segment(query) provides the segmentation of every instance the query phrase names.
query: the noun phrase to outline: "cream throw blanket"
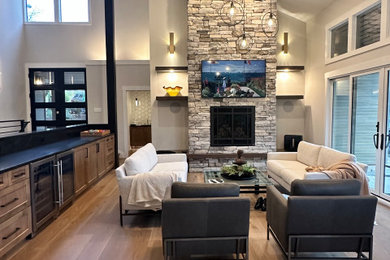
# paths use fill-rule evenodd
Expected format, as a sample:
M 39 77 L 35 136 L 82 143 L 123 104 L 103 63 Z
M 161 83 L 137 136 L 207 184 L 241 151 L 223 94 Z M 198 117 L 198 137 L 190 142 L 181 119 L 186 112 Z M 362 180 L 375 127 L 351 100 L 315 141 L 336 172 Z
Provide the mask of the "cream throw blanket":
M 128 199 L 128 204 L 130 204 L 142 207 L 154 209 L 156 210 L 161 209 L 161 204 L 163 199 L 170 197 L 171 193 L 171 187 L 173 182 L 178 181 L 178 174 L 171 172 L 170 173 L 164 172 L 149 172 L 135 175 L 132 182 Z
M 363 169 L 359 165 L 354 162 L 347 160 L 346 160 L 333 164 L 326 168 L 322 167 L 316 167 L 310 166 L 305 169 L 308 172 L 322 172 L 329 176 L 332 179 L 356 179 L 360 180 L 362 184 L 361 191 L 361 195 L 370 195 L 369 191 L 368 182 L 366 175 Z

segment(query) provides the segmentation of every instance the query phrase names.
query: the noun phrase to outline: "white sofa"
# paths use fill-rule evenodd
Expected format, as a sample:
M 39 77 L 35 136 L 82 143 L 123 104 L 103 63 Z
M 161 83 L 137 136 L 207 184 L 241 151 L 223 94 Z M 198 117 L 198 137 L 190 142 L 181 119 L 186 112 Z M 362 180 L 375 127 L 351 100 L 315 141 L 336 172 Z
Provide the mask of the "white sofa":
M 186 154 L 157 154 L 153 145 L 150 143 L 139 149 L 124 161 L 126 162 L 116 169 L 116 174 L 120 193 L 121 215 L 123 214 L 122 210 L 142 210 L 149 209 L 156 210 L 161 209 L 161 202 L 157 202 L 150 203 L 147 207 L 138 205 L 128 204 L 128 199 L 133 180 L 135 179 L 137 175 L 146 173 L 155 174 L 157 178 L 163 174 L 171 174 L 173 173 L 177 175 L 177 180 L 183 182 L 187 181 L 188 166 Z
M 303 141 L 301 141 L 298 146 L 297 152 L 270 152 L 267 156 L 267 171 L 269 176 L 286 189 L 290 191 L 291 182 L 297 179 L 330 179 L 326 174 L 319 172 L 306 172 L 306 167 L 311 166 L 320 166 L 325 168 L 335 163 L 345 160 L 350 160 L 356 162 L 356 158 L 355 155 L 338 151 L 325 146 L 313 144 Z M 366 164 L 358 163 L 358 164 L 366 173 L 368 167 Z

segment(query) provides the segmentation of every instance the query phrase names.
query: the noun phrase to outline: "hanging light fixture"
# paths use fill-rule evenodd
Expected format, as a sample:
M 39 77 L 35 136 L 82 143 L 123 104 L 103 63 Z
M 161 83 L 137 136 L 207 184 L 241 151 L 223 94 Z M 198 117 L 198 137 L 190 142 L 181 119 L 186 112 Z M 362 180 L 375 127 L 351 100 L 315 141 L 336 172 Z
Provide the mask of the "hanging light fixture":
M 221 18 L 227 25 L 232 26 L 242 23 L 244 16 L 244 11 L 243 7 L 241 3 L 235 0 L 231 0 L 229 1 L 225 1 L 220 10 L 220 16 Z
M 245 4 L 245 0 L 244 3 L 244 13 L 243 34 L 237 38 L 237 50 L 241 53 L 245 53 L 249 52 L 252 46 L 253 42 L 252 38 L 246 33 L 245 28 L 246 21 Z
M 265 14 L 264 15 L 262 19 L 262 29 L 266 36 L 269 37 L 275 37 L 278 32 L 279 26 L 277 17 L 276 13 L 273 12 L 272 7 L 272 0 L 270 0 L 270 6 L 269 11 Z

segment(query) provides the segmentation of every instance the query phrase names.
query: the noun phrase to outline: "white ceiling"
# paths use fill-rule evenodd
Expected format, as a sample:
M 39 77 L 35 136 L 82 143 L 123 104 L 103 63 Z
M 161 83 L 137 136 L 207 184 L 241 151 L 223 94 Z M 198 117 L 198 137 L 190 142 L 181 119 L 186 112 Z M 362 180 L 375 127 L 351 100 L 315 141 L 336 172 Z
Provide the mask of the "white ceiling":
M 306 22 L 316 15 L 318 14 L 328 7 L 331 3 L 336 0 L 278 0 L 277 2 L 278 6 L 278 10 L 284 13 L 294 17 L 304 22 Z

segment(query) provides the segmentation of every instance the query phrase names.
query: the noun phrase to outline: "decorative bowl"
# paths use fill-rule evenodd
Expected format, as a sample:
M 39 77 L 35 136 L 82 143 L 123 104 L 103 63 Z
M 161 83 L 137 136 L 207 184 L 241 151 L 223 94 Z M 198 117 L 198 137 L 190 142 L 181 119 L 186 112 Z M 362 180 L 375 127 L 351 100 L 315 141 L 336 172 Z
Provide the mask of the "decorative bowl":
M 178 86 L 172 87 L 164 87 L 166 86 L 163 87 L 165 91 L 166 91 L 169 96 L 177 96 L 180 92 L 182 88 L 183 87 Z

